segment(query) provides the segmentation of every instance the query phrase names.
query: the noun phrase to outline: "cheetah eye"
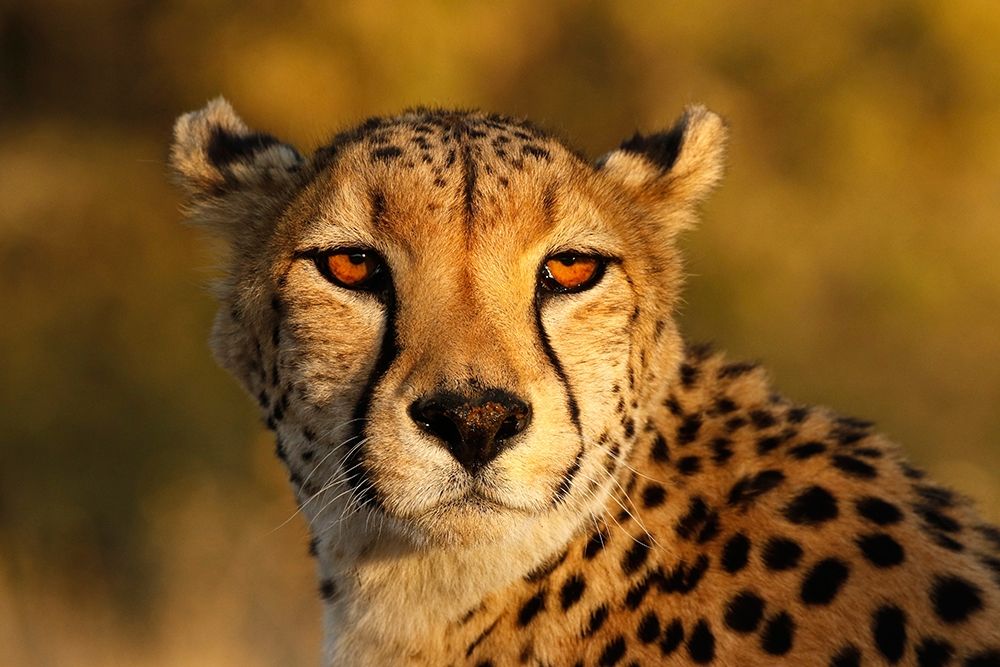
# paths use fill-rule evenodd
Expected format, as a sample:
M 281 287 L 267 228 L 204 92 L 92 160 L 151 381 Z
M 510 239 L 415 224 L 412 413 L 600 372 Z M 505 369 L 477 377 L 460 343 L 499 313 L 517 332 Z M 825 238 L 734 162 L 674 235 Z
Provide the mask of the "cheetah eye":
M 597 256 L 580 254 L 572 252 L 565 252 L 548 257 L 540 270 L 539 282 L 542 288 L 552 293 L 574 293 L 583 291 L 592 287 L 598 283 L 603 276 L 607 262 L 605 258 Z
M 373 250 L 358 248 L 344 248 L 318 253 L 313 257 L 317 268 L 323 276 L 336 285 L 347 289 L 372 292 L 381 290 L 384 286 L 387 272 L 384 260 Z

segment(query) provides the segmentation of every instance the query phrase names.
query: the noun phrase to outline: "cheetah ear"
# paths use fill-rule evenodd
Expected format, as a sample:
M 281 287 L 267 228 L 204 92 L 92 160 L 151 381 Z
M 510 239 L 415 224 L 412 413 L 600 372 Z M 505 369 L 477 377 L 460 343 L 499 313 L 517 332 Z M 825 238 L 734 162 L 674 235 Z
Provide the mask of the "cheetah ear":
M 724 121 L 716 114 L 701 106 L 688 106 L 681 117 L 669 131 L 646 135 L 637 134 L 622 143 L 619 148 L 599 159 L 596 165 L 598 170 L 634 194 L 640 202 L 645 204 L 652 210 L 670 209 L 689 213 L 702 202 L 718 183 L 723 173 L 728 133 Z
M 174 139 L 170 152 L 170 164 L 179 182 L 193 202 L 198 203 L 235 194 L 255 193 L 258 197 L 283 190 L 299 181 L 304 161 L 297 149 L 268 134 L 250 130 L 225 99 L 219 97 L 209 102 L 203 109 L 180 116 L 174 125 Z

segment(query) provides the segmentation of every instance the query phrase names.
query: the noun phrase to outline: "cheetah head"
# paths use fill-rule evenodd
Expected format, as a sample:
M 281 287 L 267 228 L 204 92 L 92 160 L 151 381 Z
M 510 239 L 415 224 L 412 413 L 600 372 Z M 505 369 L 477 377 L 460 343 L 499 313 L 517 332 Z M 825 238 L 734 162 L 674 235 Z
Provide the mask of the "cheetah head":
M 177 120 L 170 162 L 186 194 L 189 219 L 214 231 L 227 249 L 212 342 L 215 355 L 259 403 L 302 507 L 320 539 L 345 524 L 425 543 L 487 544 L 551 517 L 583 517 L 603 503 L 649 405 L 676 372 L 682 345 L 672 318 L 682 275 L 674 240 L 721 175 L 726 133 L 720 118 L 701 107 L 690 107 L 670 131 L 632 138 L 594 164 L 529 123 L 487 114 L 418 109 L 392 118 L 376 118 L 341 134 L 308 157 L 267 134 L 251 131 L 222 99 Z

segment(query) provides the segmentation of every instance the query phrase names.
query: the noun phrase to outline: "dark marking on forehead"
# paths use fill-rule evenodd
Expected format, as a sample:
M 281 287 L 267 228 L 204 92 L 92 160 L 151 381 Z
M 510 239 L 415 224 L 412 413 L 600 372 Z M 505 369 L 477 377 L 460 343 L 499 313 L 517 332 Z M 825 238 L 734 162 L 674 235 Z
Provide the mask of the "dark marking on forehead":
M 378 227 L 383 220 L 386 208 L 386 199 L 384 193 L 377 189 L 372 192 L 370 197 L 371 209 L 371 223 L 373 227 Z
M 557 199 L 558 195 L 555 183 L 550 183 L 545 189 L 542 200 L 542 208 L 545 220 L 552 227 L 555 223 L 555 214 L 557 203 Z
M 478 176 L 477 164 L 472 155 L 472 145 L 466 144 L 463 148 L 462 158 L 463 180 L 464 185 L 463 194 L 465 220 L 466 228 L 471 228 L 475 210 L 476 187 Z

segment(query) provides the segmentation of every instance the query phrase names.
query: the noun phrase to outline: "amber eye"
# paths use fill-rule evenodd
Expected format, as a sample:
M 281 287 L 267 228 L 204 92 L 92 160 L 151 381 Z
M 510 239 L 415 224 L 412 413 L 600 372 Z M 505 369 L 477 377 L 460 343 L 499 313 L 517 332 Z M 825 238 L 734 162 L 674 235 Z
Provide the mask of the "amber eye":
M 355 290 L 376 291 L 384 284 L 385 264 L 379 255 L 373 251 L 364 249 L 339 249 L 334 251 L 319 254 L 314 257 L 318 269 L 327 279 L 342 287 Z
M 605 259 L 597 256 L 568 253 L 561 253 L 548 258 L 543 265 L 540 278 L 541 285 L 549 291 L 560 293 L 578 292 L 589 288 L 596 284 L 603 275 L 606 263 Z

